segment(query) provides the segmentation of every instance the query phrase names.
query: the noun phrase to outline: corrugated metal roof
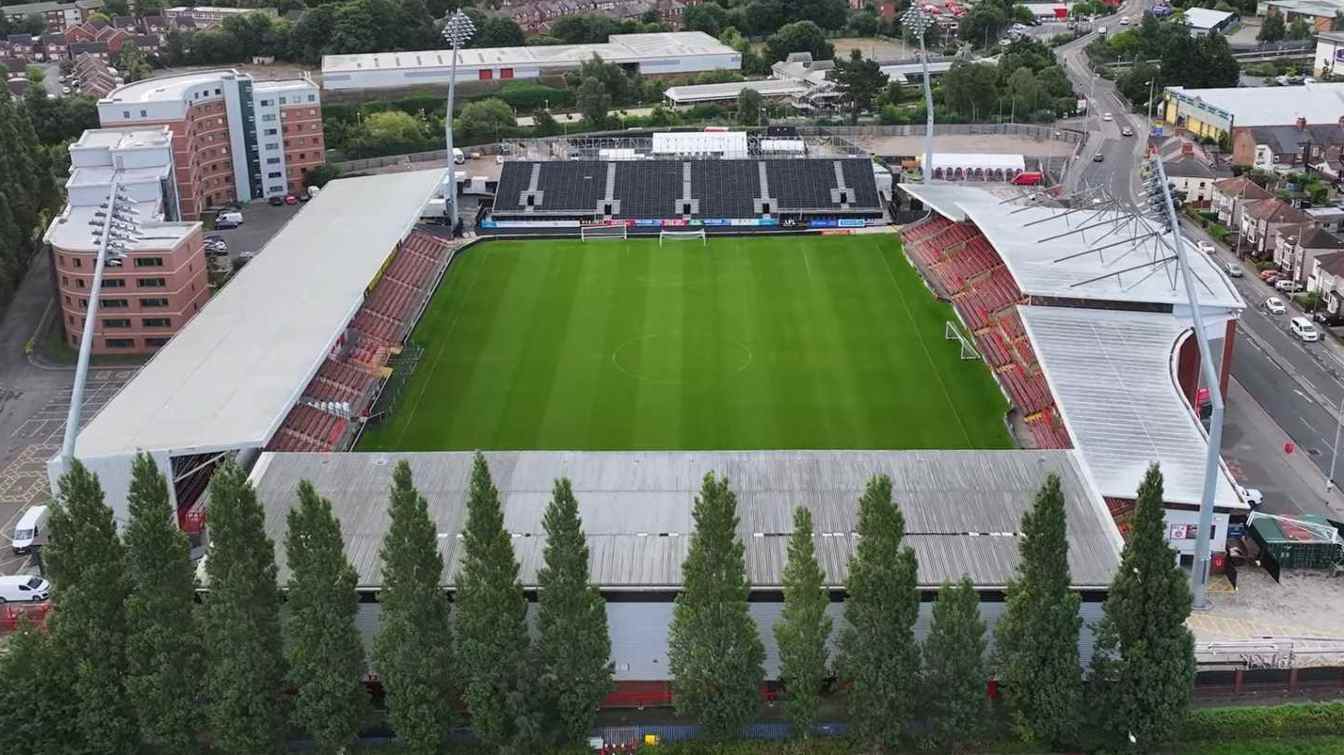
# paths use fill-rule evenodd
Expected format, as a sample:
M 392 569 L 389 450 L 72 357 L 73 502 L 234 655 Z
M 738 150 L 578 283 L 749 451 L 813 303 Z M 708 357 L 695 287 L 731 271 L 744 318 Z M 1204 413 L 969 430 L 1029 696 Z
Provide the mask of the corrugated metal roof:
M 738 497 L 739 531 L 746 545 L 749 578 L 756 587 L 779 586 L 794 506 L 807 505 L 813 512 L 818 559 L 831 584 L 843 585 L 855 539 L 857 501 L 869 477 L 889 473 L 907 524 L 907 541 L 919 556 L 921 585 L 932 587 L 967 574 L 981 587 L 1003 586 L 1016 570 L 1020 520 L 1048 472 L 1059 473 L 1067 497 L 1073 581 L 1081 587 L 1106 586 L 1118 561 L 1120 540 L 1101 499 L 1087 487 L 1073 451 L 536 452 L 487 453 L 525 585 L 534 585 L 545 542 L 541 519 L 556 477 L 571 478 L 589 540 L 594 581 L 605 588 L 635 590 L 677 587 L 692 528 L 691 507 L 706 472 L 726 473 Z M 347 540 L 346 552 L 366 588 L 375 588 L 380 581 L 378 553 L 388 522 L 386 507 L 393 469 L 398 459 L 405 458 L 439 528 L 441 549 L 451 574 L 455 571 L 472 455 L 463 451 L 401 454 L 263 454 L 253 475 L 266 508 L 267 532 L 278 543 L 283 542 L 286 518 L 299 480 L 309 479 L 334 506 Z M 277 549 L 281 580 L 288 578 L 282 547 Z
M 1150 463 L 1161 462 L 1166 502 L 1197 505 L 1201 502 L 1207 445 L 1204 433 L 1173 380 L 1173 357 L 1179 336 L 1191 326 L 1170 314 L 1053 307 L 1021 306 L 1019 312 L 1066 425 L 1095 485 L 1105 497 L 1133 498 Z M 1243 509 L 1224 468 L 1218 480 L 1215 498 L 1216 506 Z

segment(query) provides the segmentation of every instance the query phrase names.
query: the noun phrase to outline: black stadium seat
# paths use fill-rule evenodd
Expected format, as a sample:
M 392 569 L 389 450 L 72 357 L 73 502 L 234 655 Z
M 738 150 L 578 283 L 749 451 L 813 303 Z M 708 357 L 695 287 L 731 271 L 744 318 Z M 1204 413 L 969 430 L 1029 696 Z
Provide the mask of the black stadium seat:
M 849 201 L 852 207 L 880 207 L 880 200 L 877 191 L 873 169 L 873 164 L 869 159 L 848 159 L 841 161 L 846 186 L 852 189 L 852 195 Z
M 692 194 L 700 200 L 698 217 L 709 218 L 750 218 L 756 216 L 753 200 L 761 194 L 758 160 L 692 160 L 691 165 L 691 182 Z
M 617 161 L 614 188 L 615 196 L 620 199 L 620 216 L 630 218 L 659 218 L 678 217 L 677 200 L 682 196 L 683 170 L 681 161 L 656 160 L 652 161 Z

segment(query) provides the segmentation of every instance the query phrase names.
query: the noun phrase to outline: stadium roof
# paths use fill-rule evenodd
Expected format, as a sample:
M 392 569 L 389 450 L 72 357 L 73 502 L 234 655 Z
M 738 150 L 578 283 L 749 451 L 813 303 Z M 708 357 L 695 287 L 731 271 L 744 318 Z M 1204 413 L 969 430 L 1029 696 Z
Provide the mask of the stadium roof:
M 597 55 L 606 63 L 632 64 L 651 59 L 704 55 L 734 55 L 736 51 L 702 31 L 609 35 L 607 43 L 480 48 L 464 49 L 459 52 L 458 67 L 518 67 L 523 66 L 558 67 L 577 67 Z M 427 50 L 421 51 L 386 52 L 322 56 L 322 74 L 345 73 L 372 70 L 420 69 L 448 69 L 451 65 L 450 50 Z
M 902 184 L 901 188 L 954 221 L 970 220 L 987 237 L 1023 291 L 1029 296 L 1183 306 L 1188 301 L 1174 262 L 1146 264 L 1169 255 L 1164 249 L 1155 252 L 1152 240 L 1114 246 L 1099 252 L 1080 254 L 1090 247 L 1114 244 L 1147 232 L 1125 222 L 1098 224 L 1120 217 L 1116 211 L 1085 210 L 1067 215 L 1059 208 L 1007 201 L 984 186 L 962 183 L 911 184 Z M 1201 307 L 1231 313 L 1245 309 L 1244 301 L 1228 279 L 1207 255 L 1188 253 L 1196 281 Z M 1087 224 L 1095 227 L 1081 232 L 1068 233 Z
M 1149 464 L 1159 461 L 1164 475 L 1166 503 L 1198 505 L 1201 501 L 1207 445 L 1204 431 L 1178 388 L 1173 376 L 1177 343 L 1190 326 L 1170 314 L 1060 307 L 1020 306 L 1019 312 L 1063 418 L 1091 479 L 1104 497 L 1134 498 Z M 1219 507 L 1246 509 L 1233 488 L 1224 467 L 1218 479 L 1214 503 Z
M 418 220 L 420 210 L 442 181 L 442 169 L 335 180 L 288 222 L 255 257 L 130 381 L 80 433 L 75 453 L 81 458 L 130 455 L 141 449 L 181 454 L 263 446 L 269 439 L 361 304 L 364 292 L 396 245 Z
M 805 94 L 813 89 L 811 85 L 796 80 L 786 79 L 766 79 L 748 81 L 687 85 L 670 87 L 664 91 L 664 96 L 675 104 L 736 100 L 743 90 L 752 89 L 766 97 L 787 97 Z
M 678 587 L 692 525 L 691 507 L 706 472 L 725 473 L 738 497 L 739 531 L 745 543 L 749 579 L 755 587 L 780 586 L 793 507 L 806 504 L 814 513 L 818 559 L 831 585 L 843 585 L 855 537 L 858 498 L 872 475 L 889 474 L 906 522 L 906 542 L 918 553 L 920 585 L 931 588 L 968 574 L 979 587 L 1001 588 L 1017 568 L 1020 520 L 1048 473 L 1059 473 L 1067 506 L 1072 580 L 1077 587 L 1105 587 L 1118 563 L 1120 539 L 1102 500 L 1087 486 L 1074 451 L 488 452 L 524 585 L 534 586 L 545 543 L 542 516 L 557 477 L 571 479 L 591 550 L 592 580 L 603 588 L 621 590 L 665 589 Z M 267 535 L 281 543 L 299 480 L 310 480 L 341 521 L 346 553 L 366 590 L 380 586 L 379 548 L 388 526 L 387 499 L 395 462 L 405 457 L 439 530 L 439 545 L 448 569 L 444 581 L 450 583 L 459 555 L 472 453 L 437 453 L 263 454 L 252 474 L 265 510 Z M 277 548 L 280 581 L 288 578 L 284 552 Z

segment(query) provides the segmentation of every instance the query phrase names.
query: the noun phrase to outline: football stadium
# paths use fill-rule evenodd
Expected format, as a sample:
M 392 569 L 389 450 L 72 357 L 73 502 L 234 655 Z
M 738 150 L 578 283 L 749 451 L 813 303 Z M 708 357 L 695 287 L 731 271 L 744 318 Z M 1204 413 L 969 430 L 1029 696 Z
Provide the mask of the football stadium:
M 108 503 L 124 523 L 132 456 L 145 450 L 167 471 L 182 528 L 209 541 L 209 476 L 230 457 L 247 467 L 266 510 L 268 535 L 280 543 L 299 480 L 310 480 L 340 518 L 361 594 L 359 626 L 370 635 L 378 625 L 379 559 L 392 468 L 405 458 L 438 526 L 448 592 L 458 561 L 472 453 L 483 450 L 502 498 L 505 519 L 531 600 L 545 543 L 541 519 L 555 478 L 571 479 L 590 544 L 593 578 L 607 598 L 618 706 L 668 702 L 667 631 L 693 524 L 690 509 L 705 473 L 726 474 L 736 494 L 752 599 L 772 678 L 778 663 L 771 626 L 782 609 L 781 579 L 793 506 L 808 505 L 817 521 L 817 557 L 837 598 L 831 607 L 838 623 L 861 491 L 872 475 L 891 475 L 927 598 L 947 579 L 972 578 L 987 622 L 996 620 L 1017 564 L 1020 520 L 1047 475 L 1057 474 L 1066 495 L 1072 583 L 1082 600 L 1085 660 L 1142 474 L 1155 461 L 1165 473 L 1169 541 L 1188 563 L 1193 554 L 1207 445 L 1191 307 L 1198 306 L 1224 382 L 1243 301 L 1215 264 L 1192 254 L 1189 269 L 1199 301 L 1187 297 L 1178 265 L 1138 218 L 1109 203 L 1067 207 L 1024 188 L 986 179 L 881 186 L 872 160 L 810 144 L 782 158 L 754 137 L 740 153 L 713 147 L 725 140 L 681 136 L 677 145 L 604 159 L 556 138 L 549 153 L 505 160 L 495 192 L 462 239 L 424 217 L 446 179 L 442 169 L 334 180 L 79 432 L 75 455 L 100 476 Z M 1249 509 L 1224 466 L 1215 487 L 1214 552 Z M 925 631 L 932 602 L 924 601 L 918 628 Z M 63 472 L 57 457 L 48 464 L 52 482 Z

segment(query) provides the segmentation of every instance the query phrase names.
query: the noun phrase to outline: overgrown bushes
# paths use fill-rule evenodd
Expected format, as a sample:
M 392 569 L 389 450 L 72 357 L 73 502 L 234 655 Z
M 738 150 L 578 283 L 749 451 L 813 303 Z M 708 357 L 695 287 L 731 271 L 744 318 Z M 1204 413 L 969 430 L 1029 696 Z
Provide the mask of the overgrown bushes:
M 1313 703 L 1309 704 L 1264 707 L 1244 707 L 1191 710 L 1181 731 L 1181 740 L 1191 742 L 1202 741 L 1233 740 L 1250 735 L 1265 738 L 1296 736 L 1337 735 L 1344 731 L 1344 703 Z

